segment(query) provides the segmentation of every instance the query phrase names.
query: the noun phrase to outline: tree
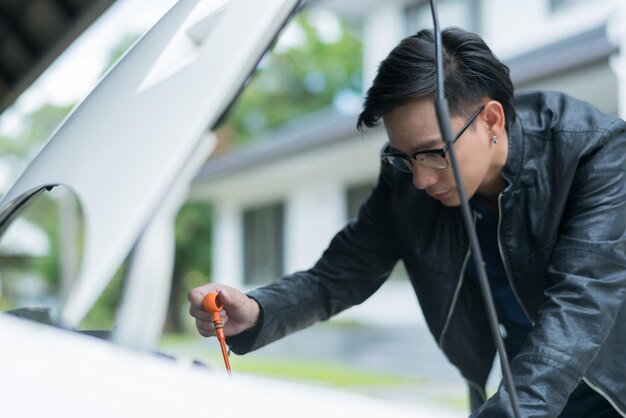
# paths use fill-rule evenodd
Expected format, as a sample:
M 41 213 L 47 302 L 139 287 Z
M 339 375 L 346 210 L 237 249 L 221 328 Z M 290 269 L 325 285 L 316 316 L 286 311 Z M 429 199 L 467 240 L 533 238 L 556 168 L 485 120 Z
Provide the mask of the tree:
M 188 290 L 209 281 L 209 272 L 211 271 L 212 219 L 210 208 L 206 204 L 199 202 L 189 202 L 182 207 L 177 216 L 175 229 L 176 245 L 175 259 L 170 298 L 166 323 L 166 330 L 180 332 L 184 330 L 183 322 L 181 317 L 182 307 L 186 302 L 186 294 Z
M 289 24 L 274 50 L 265 57 L 253 78 L 233 107 L 230 117 L 220 131 L 223 140 L 230 141 L 236 146 L 248 143 L 258 133 L 286 122 L 296 117 L 318 109 L 332 105 L 340 98 L 346 95 L 360 97 L 362 60 L 362 47 L 357 28 L 328 14 L 316 11 L 301 14 Z M 281 48 L 281 42 L 289 36 L 297 40 L 291 45 Z M 335 28 L 324 31 L 323 26 L 330 26 Z

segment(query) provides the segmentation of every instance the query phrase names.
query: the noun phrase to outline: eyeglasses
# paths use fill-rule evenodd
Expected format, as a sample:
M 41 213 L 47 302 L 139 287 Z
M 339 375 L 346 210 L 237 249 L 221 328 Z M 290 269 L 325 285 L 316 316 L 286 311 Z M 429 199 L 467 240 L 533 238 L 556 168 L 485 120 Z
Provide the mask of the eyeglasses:
M 390 164 L 395 168 L 406 173 L 412 173 L 413 169 L 411 160 L 415 160 L 424 166 L 431 169 L 440 170 L 446 169 L 449 165 L 446 156 L 449 146 L 456 142 L 483 110 L 484 104 L 476 111 L 462 128 L 458 132 L 449 144 L 439 149 L 432 149 L 419 151 L 410 156 L 391 149 L 388 143 L 381 153 L 381 158 L 383 162 Z

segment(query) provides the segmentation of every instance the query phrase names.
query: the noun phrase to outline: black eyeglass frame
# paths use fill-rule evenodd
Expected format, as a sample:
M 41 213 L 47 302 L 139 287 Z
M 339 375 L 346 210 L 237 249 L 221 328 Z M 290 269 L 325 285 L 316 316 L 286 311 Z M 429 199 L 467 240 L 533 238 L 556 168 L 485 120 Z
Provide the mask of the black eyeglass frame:
M 473 122 L 480 114 L 484 108 L 482 104 L 475 112 L 461 129 L 460 129 L 452 140 L 442 148 L 422 150 L 417 152 L 410 156 L 399 152 L 393 152 L 387 151 L 391 148 L 389 144 L 386 145 L 380 155 L 382 160 L 389 163 L 385 158 L 388 157 L 396 157 L 401 158 L 407 162 L 406 170 L 404 170 L 398 166 L 391 163 L 390 164 L 396 168 L 404 172 L 411 173 L 412 171 L 412 165 L 410 159 L 414 160 L 428 168 L 438 170 L 443 170 L 449 168 L 449 163 L 446 158 L 446 154 L 450 146 L 456 143 Z M 428 166 L 421 160 L 416 157 L 422 154 L 435 154 L 441 157 L 446 162 L 446 166 L 440 168 Z

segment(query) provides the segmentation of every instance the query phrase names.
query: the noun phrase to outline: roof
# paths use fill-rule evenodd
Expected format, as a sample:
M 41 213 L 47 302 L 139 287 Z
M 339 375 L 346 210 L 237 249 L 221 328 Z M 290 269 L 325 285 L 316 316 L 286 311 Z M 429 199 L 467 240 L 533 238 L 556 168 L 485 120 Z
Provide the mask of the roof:
M 256 139 L 256 143 L 248 147 L 213 157 L 205 164 L 196 178 L 195 182 L 212 180 L 238 172 L 242 169 L 248 169 L 315 148 L 331 144 L 348 136 L 356 134 L 356 115 L 341 114 L 331 108 L 327 108 L 293 120 L 277 129 L 266 132 Z M 572 37 L 552 43 L 540 48 L 506 59 L 505 63 L 509 66 L 513 82 L 517 85 L 533 82 L 565 71 L 569 71 L 607 59 L 618 49 L 607 37 L 606 25 L 602 25 Z
M 293 120 L 256 138 L 256 143 L 248 147 L 211 158 L 203 167 L 194 181 L 198 182 L 207 179 L 213 179 L 235 173 L 244 168 L 249 169 L 280 159 L 316 148 L 332 144 L 356 133 L 356 126 L 357 116 L 341 113 L 329 107 Z
M 114 0 L 0 0 L 0 113 L 10 106 L 23 91 L 27 89 L 62 52 L 114 2 Z
M 607 28 L 604 24 L 568 38 L 552 43 L 545 46 L 516 56 L 505 60 L 511 71 L 511 78 L 515 84 L 524 84 L 564 72 L 573 70 L 605 60 L 612 54 L 618 51 L 618 47 L 607 37 Z

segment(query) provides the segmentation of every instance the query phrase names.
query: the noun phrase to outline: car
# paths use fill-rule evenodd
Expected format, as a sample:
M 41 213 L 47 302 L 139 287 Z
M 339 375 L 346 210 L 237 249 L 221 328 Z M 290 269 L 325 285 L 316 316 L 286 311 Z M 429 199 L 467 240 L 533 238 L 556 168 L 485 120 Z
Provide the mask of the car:
M 44 324 L 4 313 L 0 315 L 0 412 L 5 416 L 97 417 L 255 415 L 279 417 L 358 416 L 365 417 L 384 416 L 399 417 L 434 416 L 431 410 L 414 405 L 409 407 L 338 391 L 237 374 L 230 378 L 222 371 L 175 360 L 155 353 L 166 313 L 173 259 L 173 219 L 186 197 L 189 184 L 215 145 L 214 127 L 219 123 L 269 47 L 290 18 L 302 7 L 299 0 L 180 0 L 106 75 L 60 127 L 0 201 L 0 234 L 35 198 L 59 185 L 74 191 L 83 211 L 85 237 L 80 271 L 60 309 Z M 97 337 L 76 330 L 125 259 L 129 259 L 123 295 L 117 314 L 116 328 Z M 18 316 L 32 317 L 42 313 L 25 307 Z M 453 416 L 437 411 L 439 417 Z

